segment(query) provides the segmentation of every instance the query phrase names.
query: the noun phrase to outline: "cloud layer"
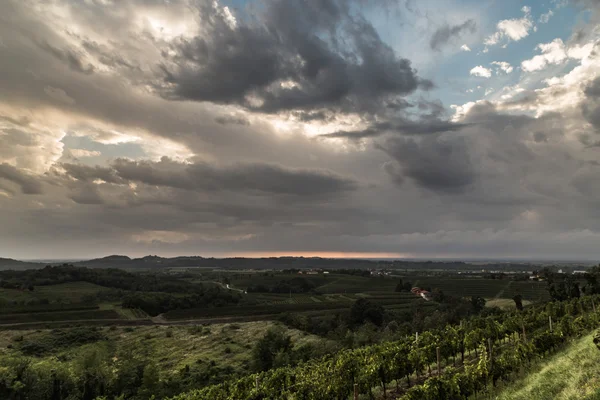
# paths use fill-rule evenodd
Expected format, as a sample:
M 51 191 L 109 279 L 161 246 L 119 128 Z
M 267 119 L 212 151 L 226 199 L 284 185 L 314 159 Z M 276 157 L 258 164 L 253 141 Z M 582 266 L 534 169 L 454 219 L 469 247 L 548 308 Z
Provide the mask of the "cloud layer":
M 251 1 L 235 8 L 210 0 L 92 2 L 13 0 L 0 2 L 0 216 L 0 255 L 24 258 L 53 257 L 88 257 L 110 253 L 141 254 L 203 254 L 207 255 L 351 252 L 396 254 L 413 257 L 595 258 L 600 231 L 598 149 L 600 145 L 600 10 L 596 1 L 571 3 L 574 11 L 589 13 L 589 23 L 574 25 L 571 36 L 537 38 L 533 24 L 559 20 L 561 10 L 516 9 L 502 20 L 474 15 L 467 5 L 457 5 L 455 12 L 431 14 L 422 10 L 441 8 L 439 3 L 364 2 L 359 0 Z M 501 46 L 519 41 L 527 53 L 504 54 Z M 423 55 L 410 50 L 412 38 L 419 36 Z

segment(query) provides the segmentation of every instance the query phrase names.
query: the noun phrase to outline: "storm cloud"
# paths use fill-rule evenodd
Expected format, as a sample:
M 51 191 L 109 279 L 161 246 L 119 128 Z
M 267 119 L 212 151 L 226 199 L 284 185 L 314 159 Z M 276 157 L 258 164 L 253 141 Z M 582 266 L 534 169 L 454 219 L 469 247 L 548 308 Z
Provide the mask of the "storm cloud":
M 36 177 L 26 173 L 25 172 L 3 162 L 0 166 L 0 179 L 4 179 L 15 184 L 19 186 L 23 194 L 40 194 L 43 192 L 41 183 Z
M 163 66 L 166 85 L 163 91 L 166 96 L 227 104 L 235 103 L 252 110 L 273 113 L 281 111 L 331 108 L 342 111 L 376 111 L 377 105 L 414 92 L 419 87 L 430 88 L 430 82 L 419 77 L 408 59 L 398 57 L 390 46 L 384 43 L 372 25 L 365 19 L 351 12 L 352 1 L 309 1 L 300 3 L 280 0 L 272 0 L 263 14 L 257 16 L 257 21 L 233 20 L 229 14 L 209 3 L 200 8 L 203 31 L 201 36 L 180 40 L 172 46 L 173 56 L 167 58 Z
M 101 256 L 112 253 L 176 255 L 312 254 L 349 253 L 394 254 L 407 257 L 526 257 L 533 258 L 596 257 L 600 228 L 598 162 L 600 95 L 597 7 L 589 22 L 574 25 L 571 39 L 561 38 L 573 58 L 532 74 L 516 68 L 510 75 L 490 75 L 486 89 L 468 71 L 476 65 L 490 66 L 481 60 L 484 43 L 476 43 L 476 30 L 495 31 L 497 15 L 476 15 L 470 6 L 446 3 L 345 0 L 324 1 L 247 0 L 235 4 L 202 0 L 125 0 L 117 2 L 10 0 L 0 2 L 0 171 L 0 256 L 28 258 Z M 533 45 L 510 49 L 522 60 L 531 59 L 538 52 Z M 466 42 L 473 51 L 457 54 L 443 49 Z M 577 2 L 590 10 L 592 1 Z

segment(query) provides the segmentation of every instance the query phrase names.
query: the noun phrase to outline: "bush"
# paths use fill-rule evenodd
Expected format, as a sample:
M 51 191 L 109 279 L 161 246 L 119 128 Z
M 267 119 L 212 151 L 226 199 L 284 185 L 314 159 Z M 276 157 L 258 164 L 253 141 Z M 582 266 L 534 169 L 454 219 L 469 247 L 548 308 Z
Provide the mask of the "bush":
M 168 329 L 165 334 L 166 337 L 168 338 L 172 338 L 173 336 L 173 331 L 170 329 Z
M 232 351 L 230 347 L 226 347 L 224 350 L 225 354 L 230 354 Z

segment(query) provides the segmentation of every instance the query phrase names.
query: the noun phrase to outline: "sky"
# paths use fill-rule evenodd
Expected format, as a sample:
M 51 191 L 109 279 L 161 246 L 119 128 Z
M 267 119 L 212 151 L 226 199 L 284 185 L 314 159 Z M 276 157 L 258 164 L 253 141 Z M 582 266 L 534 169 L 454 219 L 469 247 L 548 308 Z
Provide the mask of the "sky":
M 264 256 L 295 255 L 332 257 L 485 258 L 600 260 L 600 0 L 495 1 L 418 0 L 6 0 L 0 2 L 0 256 L 23 259 L 90 258 L 111 254 L 142 255 Z

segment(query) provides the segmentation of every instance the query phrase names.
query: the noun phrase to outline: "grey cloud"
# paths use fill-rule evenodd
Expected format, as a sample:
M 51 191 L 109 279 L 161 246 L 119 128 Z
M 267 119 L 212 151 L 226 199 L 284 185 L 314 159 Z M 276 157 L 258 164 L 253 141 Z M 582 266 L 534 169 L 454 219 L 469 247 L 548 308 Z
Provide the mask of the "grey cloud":
M 40 182 L 36 177 L 22 171 L 9 164 L 3 163 L 0 166 L 0 178 L 5 179 L 20 186 L 21 190 L 23 194 L 39 194 L 43 193 L 42 186 Z
M 223 125 L 231 124 L 238 125 L 250 125 L 250 122 L 245 118 L 241 116 L 233 116 L 227 115 L 225 116 L 220 116 L 215 118 L 215 122 L 216 122 Z
M 72 190 L 72 192 L 67 196 L 76 203 L 83 205 L 95 205 L 104 204 L 104 201 L 98 190 L 94 184 L 86 184 L 77 187 Z
M 82 47 L 88 51 L 91 54 L 95 55 L 102 64 L 111 67 L 121 67 L 132 70 L 141 71 L 140 67 L 127 60 L 122 56 L 116 53 L 115 50 L 91 40 L 83 39 L 81 41 Z
M 396 161 L 400 169 L 387 168 L 386 170 L 395 182 L 401 182 L 403 176 L 412 179 L 417 185 L 427 189 L 439 192 L 458 192 L 462 191 L 475 181 L 476 175 L 474 166 L 471 162 L 467 145 L 463 137 L 445 138 L 437 135 L 436 137 L 426 137 L 419 141 L 406 138 L 390 138 L 383 144 L 376 145 Z
M 72 70 L 85 74 L 92 74 L 96 68 L 88 62 L 86 66 L 82 55 L 78 54 L 74 51 L 69 49 L 60 49 L 51 45 L 48 42 L 44 41 L 38 44 L 40 48 L 48 52 L 61 61 L 67 64 Z
M 65 171 L 68 176 L 77 180 L 85 182 L 90 182 L 99 179 L 109 183 L 120 184 L 126 183 L 123 179 L 117 175 L 113 169 L 108 167 L 94 166 L 90 166 L 82 164 L 62 163 L 60 165 Z
M 434 33 L 430 41 L 430 48 L 437 51 L 441 50 L 445 46 L 449 43 L 460 37 L 465 33 L 474 33 L 477 29 L 477 23 L 472 19 L 470 19 L 461 24 L 451 26 L 447 24 L 437 29 Z
M 126 180 L 142 182 L 147 184 L 202 191 L 218 190 L 252 192 L 259 192 L 283 195 L 307 196 L 333 195 L 357 189 L 358 185 L 355 181 L 324 170 L 298 169 L 285 168 L 279 165 L 260 163 L 240 163 L 225 167 L 216 167 L 206 163 L 186 164 L 181 164 L 164 157 L 158 164 L 146 161 L 137 162 L 119 159 L 114 162 L 113 166 L 119 176 Z
M 237 27 L 232 28 L 221 14 L 210 5 L 202 5 L 199 9 L 204 34 L 191 40 L 181 39 L 171 49 L 177 53 L 162 66 L 167 84 L 166 93 L 177 98 L 224 103 L 237 103 L 249 109 L 272 113 L 284 110 L 308 110 L 325 107 L 343 110 L 373 110 L 377 104 L 390 98 L 410 94 L 420 86 L 429 90 L 433 83 L 418 77 L 409 60 L 397 57 L 393 50 L 382 41 L 371 24 L 350 12 L 350 1 L 310 1 L 301 3 L 277 0 L 268 1 L 265 13 L 259 17 L 260 22 L 249 22 L 239 19 Z M 281 86 L 288 81 L 295 82 L 290 86 Z M 340 31 L 347 35 L 343 40 Z M 256 103 L 251 97 L 259 99 Z
M 454 123 L 449 121 L 433 120 L 411 121 L 407 120 L 402 122 L 386 122 L 374 124 L 366 129 L 357 131 L 339 131 L 321 135 L 321 137 L 328 138 L 340 138 L 359 139 L 379 136 L 388 133 L 393 133 L 405 135 L 422 135 L 433 134 L 443 132 L 457 131 L 469 125 L 460 123 Z
M 541 143 L 549 141 L 547 135 L 542 132 L 536 132 L 533 134 L 533 138 L 536 143 Z
M 584 92 L 586 96 L 586 100 L 582 102 L 582 112 L 585 117 L 596 129 L 600 134 L 600 78 L 597 78 L 592 82 L 585 88 Z

